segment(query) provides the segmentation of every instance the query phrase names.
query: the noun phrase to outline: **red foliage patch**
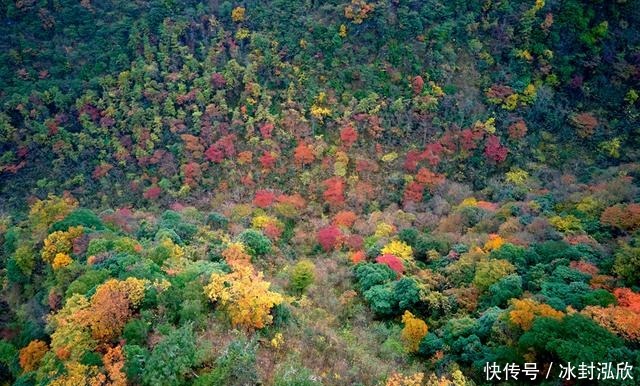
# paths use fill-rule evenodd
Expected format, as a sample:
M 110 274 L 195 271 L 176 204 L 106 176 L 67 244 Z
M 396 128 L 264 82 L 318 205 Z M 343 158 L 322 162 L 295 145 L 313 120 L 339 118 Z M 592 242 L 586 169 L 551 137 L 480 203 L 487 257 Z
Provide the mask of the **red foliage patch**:
M 526 135 L 527 131 L 527 127 L 525 122 L 521 119 L 520 119 L 509 126 L 508 130 L 509 136 L 510 139 L 515 140 L 523 138 Z
M 267 139 L 272 137 L 272 133 L 275 127 L 274 126 L 272 123 L 266 123 L 262 125 L 261 125 L 259 129 L 261 134 L 263 137 L 263 138 Z
M 320 229 L 317 233 L 317 240 L 325 252 L 331 251 L 338 247 L 342 234 L 338 227 L 331 225 Z
M 328 179 L 324 181 L 325 189 L 323 196 L 326 202 L 332 205 L 339 205 L 343 204 L 345 200 L 344 193 L 344 182 L 342 178 L 337 176 Z
M 295 164 L 299 167 L 309 164 L 313 162 L 315 158 L 312 148 L 308 145 L 302 142 L 300 142 L 294 151 L 294 156 Z
M 162 191 L 161 187 L 155 186 L 151 186 L 143 193 L 143 197 L 146 199 L 152 200 L 156 200 L 160 195 Z
M 423 89 L 424 85 L 424 81 L 422 77 L 420 75 L 416 76 L 412 79 L 412 89 L 413 91 L 416 95 L 421 93 Z
M 276 198 L 276 196 L 273 192 L 266 190 L 260 190 L 256 192 L 253 200 L 253 204 L 263 209 L 268 207 L 272 205 Z
M 350 125 L 348 125 L 341 129 L 340 134 L 340 136 L 341 140 L 345 147 L 350 147 L 356 142 L 358 138 L 358 134 L 356 130 Z
M 261 164 L 264 169 L 270 169 L 274 167 L 275 166 L 276 158 L 269 152 L 265 151 L 261 157 L 260 156 L 259 160 Z
M 409 183 L 405 190 L 404 195 L 404 203 L 411 202 L 417 203 L 422 201 L 424 189 L 424 185 L 414 181 Z
M 640 314 L 640 294 L 634 292 L 628 288 L 616 288 L 613 292 L 618 302 L 619 306 L 625 307 L 636 313 Z
M 352 253 L 350 257 L 353 264 L 358 264 L 358 263 L 366 260 L 366 256 L 364 252 L 361 250 Z
M 398 276 L 398 277 L 402 275 L 404 270 L 404 265 L 401 259 L 391 254 L 384 254 L 376 258 L 376 262 L 380 264 L 385 264 L 395 272 Z
M 501 163 L 506 159 L 508 151 L 506 147 L 502 146 L 500 142 L 500 138 L 494 135 L 490 135 L 486 141 L 485 154 L 488 159 L 496 163 Z

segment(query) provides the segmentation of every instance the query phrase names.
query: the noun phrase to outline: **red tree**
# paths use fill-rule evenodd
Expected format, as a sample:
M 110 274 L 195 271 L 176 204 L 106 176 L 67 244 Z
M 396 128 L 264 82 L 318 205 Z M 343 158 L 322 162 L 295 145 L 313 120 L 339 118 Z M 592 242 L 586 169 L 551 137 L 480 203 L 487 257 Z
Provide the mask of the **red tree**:
M 266 190 L 260 190 L 256 192 L 254 197 L 253 204 L 261 208 L 266 208 L 272 205 L 276 198 L 276 196 L 273 192 Z
M 317 233 L 317 241 L 322 247 L 325 252 L 329 252 L 337 247 L 342 236 L 342 235 L 338 227 L 331 225 L 320 229 Z
M 501 145 L 499 137 L 494 135 L 490 135 L 486 141 L 485 154 L 488 159 L 496 163 L 501 163 L 506 159 L 507 155 L 507 148 Z
M 341 129 L 340 136 L 341 140 L 345 147 L 349 148 L 350 147 L 356 142 L 358 138 L 358 134 L 356 130 L 350 125 L 348 125 Z
M 339 205 L 343 204 L 345 200 L 344 193 L 344 182 L 342 178 L 337 176 L 328 179 L 324 181 L 325 189 L 323 196 L 326 202 L 332 205 Z
M 391 268 L 396 273 L 398 277 L 401 276 L 404 270 L 404 266 L 402 260 L 395 256 L 391 254 L 384 254 L 376 258 L 376 262 L 380 264 L 384 264 Z

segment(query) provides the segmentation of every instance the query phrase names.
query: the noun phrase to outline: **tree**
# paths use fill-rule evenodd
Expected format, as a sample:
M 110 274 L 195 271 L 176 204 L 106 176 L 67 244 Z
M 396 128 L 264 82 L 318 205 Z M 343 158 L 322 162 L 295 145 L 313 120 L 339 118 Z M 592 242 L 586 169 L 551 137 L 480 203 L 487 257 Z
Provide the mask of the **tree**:
M 203 289 L 211 301 L 218 302 L 227 311 L 234 326 L 240 325 L 249 329 L 262 328 L 271 323 L 273 319 L 270 313 L 271 309 L 283 301 L 283 297 L 279 294 L 269 290 L 270 283 L 263 280 L 263 274 L 254 272 L 253 267 L 239 265 L 234 267 L 234 271 L 228 274 L 213 273 L 210 278 L 210 283 Z
M 114 386 L 124 386 L 128 385 L 126 376 L 123 372 L 125 362 L 125 358 L 122 350 L 122 346 L 118 345 L 118 346 L 108 348 L 102 359 L 108 378 L 109 385 Z
M 511 302 L 513 307 L 511 311 L 509 311 L 509 317 L 510 321 L 524 330 L 527 331 L 532 327 L 534 320 L 539 317 L 545 318 L 562 319 L 564 315 L 563 313 L 554 309 L 546 304 L 542 304 L 532 299 L 528 298 L 526 299 L 513 299 Z
M 411 246 L 404 242 L 400 240 L 392 240 L 381 249 L 381 254 L 389 254 L 400 258 L 404 260 L 411 260 L 413 257 L 413 250 Z
M 614 333 L 621 336 L 625 339 L 636 342 L 640 342 L 640 315 L 627 307 L 612 306 L 608 307 L 588 306 L 581 313 L 589 317 L 601 326 Z
M 370 263 L 362 263 L 356 265 L 353 270 L 359 287 L 362 292 L 365 292 L 376 285 L 383 284 L 395 279 L 397 276 L 393 270 L 386 265 Z
M 343 127 L 340 132 L 340 138 L 342 142 L 342 143 L 346 148 L 350 148 L 356 142 L 358 138 L 358 134 L 356 130 L 350 125 L 346 125 L 348 126 Z
M 475 276 L 473 282 L 476 287 L 482 291 L 486 290 L 493 284 L 502 278 L 515 272 L 515 267 L 509 262 L 505 260 L 495 260 L 483 260 L 477 263 Z
M 588 112 L 581 112 L 583 113 L 574 114 L 570 116 L 570 122 L 577 130 L 578 135 L 582 138 L 586 138 L 590 137 L 594 134 L 595 130 L 599 124 L 598 120 L 592 113 Z
M 427 335 L 428 331 L 427 324 L 423 320 L 416 317 L 408 310 L 403 313 L 402 320 L 404 326 L 402 332 L 402 338 L 405 343 L 405 347 L 408 352 L 417 352 L 423 338 Z
M 153 385 L 157 384 L 170 385 L 182 385 L 186 383 L 186 377 L 190 369 L 196 365 L 198 357 L 196 338 L 192 325 L 188 323 L 183 326 L 172 331 L 163 337 L 161 341 L 155 346 L 148 358 L 142 371 L 142 379 L 145 384 Z
M 238 236 L 238 240 L 242 242 L 248 249 L 248 252 L 254 256 L 262 256 L 266 255 L 270 253 L 272 249 L 272 243 L 262 232 L 252 229 L 247 229 Z
M 317 240 L 325 252 L 329 252 L 333 250 L 339 246 L 342 236 L 340 229 L 335 226 L 332 225 L 321 228 L 317 233 Z
M 337 176 L 328 179 L 323 182 L 325 189 L 323 196 L 326 202 L 333 206 L 338 206 L 343 204 L 345 200 L 344 193 L 344 178 Z
M 295 163 L 298 167 L 302 167 L 306 165 L 311 164 L 315 159 L 312 147 L 308 145 L 301 141 L 297 146 L 294 151 L 294 157 Z
M 606 361 L 614 350 L 623 346 L 620 339 L 588 318 L 580 314 L 575 314 L 560 318 L 551 318 L 543 317 L 536 319 L 531 328 L 520 337 L 518 344 L 523 350 L 533 350 L 541 356 L 550 356 L 563 362 L 580 363 L 599 362 Z
M 523 294 L 522 283 L 522 278 L 516 274 L 511 274 L 502 278 L 488 288 L 487 296 L 491 306 L 505 306 L 510 299 L 519 297 Z
M 44 342 L 40 340 L 33 340 L 25 347 L 20 350 L 19 355 L 19 361 L 20 365 L 24 372 L 28 372 L 36 370 L 38 367 L 39 363 L 49 349 L 48 345 Z
M 640 204 L 633 203 L 626 205 L 616 205 L 606 208 L 601 215 L 600 219 L 603 224 L 628 232 L 632 232 L 640 228 Z
M 500 142 L 500 138 L 494 135 L 490 135 L 487 139 L 485 149 L 485 154 L 488 159 L 496 163 L 500 163 L 506 160 L 508 151 L 506 147 L 502 146 Z
M 31 207 L 29 213 L 29 222 L 36 237 L 40 238 L 48 229 L 55 222 L 62 220 L 72 211 L 76 208 L 78 204 L 76 200 L 68 196 L 60 197 L 49 195 L 46 200 L 37 200 Z
M 260 190 L 256 192 L 254 197 L 253 204 L 261 208 L 266 208 L 272 205 L 276 198 L 276 194 L 271 191 L 267 190 Z
M 313 263 L 309 260 L 301 260 L 293 267 L 290 278 L 290 287 L 297 293 L 302 293 L 306 290 L 308 286 L 312 284 L 315 278 L 315 267 Z
M 222 355 L 216 359 L 216 364 L 215 369 L 211 372 L 206 374 L 195 383 L 196 386 L 219 385 L 239 386 L 259 384 L 260 381 L 257 369 L 256 350 L 256 344 L 252 342 L 248 342 L 243 339 L 232 341 L 225 349 Z
M 419 386 L 423 385 L 424 373 L 420 372 L 416 373 L 412 375 L 405 375 L 395 372 L 390 375 L 385 384 L 385 386 Z
M 613 292 L 617 300 L 619 306 L 627 308 L 632 311 L 636 313 L 640 314 L 640 294 L 637 293 L 628 288 L 616 288 Z
M 58 254 L 67 255 L 67 259 L 59 256 L 59 262 L 58 266 L 63 266 L 63 260 L 67 262 L 67 266 L 70 259 L 68 255 L 72 252 L 74 240 L 83 234 L 83 226 L 79 226 L 75 227 L 71 227 L 66 231 L 56 231 L 48 235 L 44 242 L 42 253 L 43 260 L 52 265 Z
M 640 279 L 640 247 L 636 247 L 629 244 L 624 243 L 615 255 L 615 261 L 613 269 L 615 273 L 622 277 L 624 279 L 630 284 L 636 284 Z
M 412 79 L 412 88 L 415 95 L 417 95 L 421 93 L 423 89 L 424 85 L 424 81 L 422 77 L 420 75 L 416 76 Z
M 390 254 L 384 254 L 376 258 L 376 263 L 383 264 L 387 265 L 390 268 L 400 277 L 404 270 L 404 265 L 402 260 L 395 256 Z
M 346 211 L 344 210 L 339 212 L 335 215 L 332 223 L 336 226 L 341 227 L 347 228 L 351 228 L 353 224 L 357 219 L 357 215 L 351 211 Z
M 232 10 L 231 16 L 233 21 L 237 23 L 244 21 L 245 17 L 245 11 L 246 11 L 244 7 L 237 7 Z

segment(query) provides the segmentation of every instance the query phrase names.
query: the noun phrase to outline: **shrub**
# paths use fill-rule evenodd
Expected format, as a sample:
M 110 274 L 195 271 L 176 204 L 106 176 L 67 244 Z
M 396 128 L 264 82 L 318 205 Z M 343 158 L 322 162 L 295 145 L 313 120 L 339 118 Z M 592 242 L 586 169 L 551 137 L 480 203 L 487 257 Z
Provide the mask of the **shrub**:
M 359 287 L 362 292 L 369 290 L 373 286 L 386 283 L 396 278 L 396 273 L 386 265 L 370 263 L 363 263 L 355 266 L 354 269 L 354 275 L 356 278 Z
M 321 386 L 322 384 L 316 380 L 312 372 L 308 369 L 298 365 L 293 366 L 283 366 L 277 373 L 274 380 L 274 386 Z
M 149 323 L 143 320 L 139 319 L 131 319 L 125 326 L 123 330 L 123 336 L 128 344 L 139 345 L 141 346 L 146 344 L 147 337 L 149 329 Z
M 338 246 L 342 234 L 339 228 L 335 226 L 331 225 L 320 229 L 317 234 L 317 240 L 325 252 L 329 252 Z
M 512 274 L 502 278 L 498 281 L 490 286 L 487 293 L 487 296 L 489 300 L 489 305 L 504 307 L 511 298 L 517 298 L 521 296 L 523 292 L 522 285 L 522 278 L 516 274 Z
M 206 223 L 214 229 L 226 229 L 228 225 L 228 219 L 223 215 L 217 212 L 211 212 L 207 217 Z
M 253 342 L 248 342 L 242 339 L 231 342 L 220 357 L 216 361 L 216 366 L 213 371 L 198 378 L 193 386 L 218 385 L 241 386 L 248 385 L 254 385 L 259 383 L 259 378 L 256 365 L 256 346 Z
M 307 287 L 313 283 L 315 276 L 315 266 L 311 261 L 307 260 L 302 260 L 297 263 L 293 268 L 290 275 L 290 287 L 297 293 L 303 293 L 307 288 Z
M 81 226 L 85 228 L 97 230 L 102 230 L 105 228 L 102 221 L 95 213 L 88 209 L 80 208 L 82 209 L 77 209 L 68 214 L 64 219 L 52 225 L 50 232 L 57 231 L 66 231 L 69 227 L 76 226 Z
M 251 255 L 255 257 L 259 256 L 263 256 L 270 253 L 272 249 L 272 244 L 269 238 L 266 237 L 262 232 L 252 229 L 247 229 L 240 234 L 238 238 L 248 249 L 248 251 Z
M 161 340 L 154 348 L 150 354 L 144 366 L 142 377 L 144 383 L 149 384 L 178 385 L 184 384 L 190 369 L 196 365 L 197 361 L 197 348 L 195 335 L 190 325 L 186 325 L 176 330 L 172 331 Z

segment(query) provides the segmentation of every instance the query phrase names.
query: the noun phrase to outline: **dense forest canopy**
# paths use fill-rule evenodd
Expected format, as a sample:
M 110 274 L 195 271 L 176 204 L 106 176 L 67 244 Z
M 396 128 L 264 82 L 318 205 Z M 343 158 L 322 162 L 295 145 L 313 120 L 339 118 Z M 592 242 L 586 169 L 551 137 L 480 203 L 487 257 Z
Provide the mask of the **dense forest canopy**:
M 485 1 L 341 0 L 207 1 L 185 0 L 6 0 L 0 8 L 0 385 L 464 385 L 501 383 L 486 378 L 487 364 L 533 364 L 552 377 L 527 383 L 562 384 L 559 363 L 613 363 L 617 380 L 595 375 L 598 384 L 637 384 L 640 373 L 640 6 L 639 0 L 549 0 Z M 620 379 L 617 364 L 627 364 L 629 379 Z

